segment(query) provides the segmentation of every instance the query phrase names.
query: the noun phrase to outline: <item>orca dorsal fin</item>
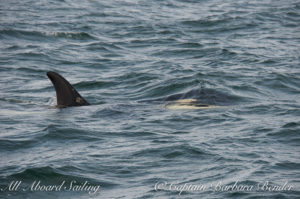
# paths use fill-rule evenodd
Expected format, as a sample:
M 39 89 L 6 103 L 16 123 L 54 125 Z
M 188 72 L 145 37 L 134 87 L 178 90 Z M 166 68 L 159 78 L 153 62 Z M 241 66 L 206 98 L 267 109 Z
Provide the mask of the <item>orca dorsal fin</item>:
M 89 104 L 76 90 L 66 79 L 57 73 L 55 72 L 50 71 L 46 73 L 48 77 L 51 81 L 56 91 L 57 103 L 57 107 L 63 107 L 76 106 L 80 106 L 89 105 Z

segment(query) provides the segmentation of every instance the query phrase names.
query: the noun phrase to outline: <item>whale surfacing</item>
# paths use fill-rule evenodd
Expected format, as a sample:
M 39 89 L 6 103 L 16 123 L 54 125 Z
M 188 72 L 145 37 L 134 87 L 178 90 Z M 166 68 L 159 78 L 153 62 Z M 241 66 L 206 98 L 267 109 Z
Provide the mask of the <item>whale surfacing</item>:
M 50 71 L 46 73 L 48 77 L 51 81 L 56 91 L 57 103 L 57 107 L 61 108 L 73 106 L 81 106 L 90 105 L 76 90 L 66 79 L 57 73 L 55 72 Z
M 57 106 L 55 107 L 62 108 L 76 106 L 83 106 L 90 105 L 76 90 L 64 77 L 55 72 L 50 71 L 46 73 L 48 77 L 51 81 L 55 89 L 56 93 L 57 101 Z M 161 99 L 157 101 L 163 102 L 165 108 L 174 110 L 179 109 L 206 109 L 222 107 L 223 106 L 209 104 L 197 99 L 197 95 L 203 98 L 202 93 L 198 93 L 194 91 L 183 94 L 178 94 L 172 95 Z M 208 95 L 209 100 L 209 93 L 203 93 Z M 158 100 L 153 100 L 156 101 Z

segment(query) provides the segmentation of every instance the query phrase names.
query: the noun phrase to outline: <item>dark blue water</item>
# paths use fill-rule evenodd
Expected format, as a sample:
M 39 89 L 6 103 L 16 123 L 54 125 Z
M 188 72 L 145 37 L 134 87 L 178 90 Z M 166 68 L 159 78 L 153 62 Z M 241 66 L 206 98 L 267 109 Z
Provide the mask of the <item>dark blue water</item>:
M 300 1 L 290 0 L 237 1 L 205 0 L 165 0 L 83 1 L 71 0 L 33 1 L 1 0 L 0 8 L 0 198 L 202 198 L 241 198 L 245 199 L 264 198 L 300 198 Z M 47 71 L 58 72 L 71 82 L 91 106 L 57 109 L 55 92 L 51 83 L 46 76 Z M 202 102 L 217 107 L 206 109 L 169 109 L 167 99 L 176 99 L 196 98 Z

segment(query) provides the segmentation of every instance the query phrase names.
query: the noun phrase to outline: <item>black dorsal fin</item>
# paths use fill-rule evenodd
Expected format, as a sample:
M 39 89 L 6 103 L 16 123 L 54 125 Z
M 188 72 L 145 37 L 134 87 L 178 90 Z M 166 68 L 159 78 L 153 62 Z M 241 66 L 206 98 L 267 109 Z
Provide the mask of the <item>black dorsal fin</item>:
M 49 79 L 50 79 L 53 84 L 56 91 L 57 101 L 57 106 L 60 107 L 79 106 L 89 105 L 89 104 L 76 90 L 66 79 L 57 73 L 55 72 L 50 71 L 46 73 Z

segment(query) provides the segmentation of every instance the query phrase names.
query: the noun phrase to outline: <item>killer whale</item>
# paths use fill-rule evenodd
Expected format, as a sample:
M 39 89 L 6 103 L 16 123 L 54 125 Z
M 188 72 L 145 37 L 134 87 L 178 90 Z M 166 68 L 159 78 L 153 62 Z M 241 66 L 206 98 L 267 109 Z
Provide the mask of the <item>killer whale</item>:
M 76 90 L 66 79 L 57 73 L 52 71 L 50 71 L 46 73 L 48 77 L 51 81 L 55 89 L 56 93 L 57 103 L 57 107 L 61 108 L 75 106 L 83 106 L 90 105 Z
M 85 100 L 67 80 L 63 77 L 57 73 L 52 71 L 47 72 L 48 77 L 51 81 L 55 89 L 56 93 L 57 103 L 56 107 L 61 108 L 76 106 L 85 106 L 90 105 L 87 100 Z M 213 104 L 209 104 L 205 101 L 201 100 L 201 97 L 208 99 L 212 98 L 206 94 L 211 94 L 210 92 L 202 93 L 202 90 L 200 93 L 195 90 L 190 91 L 184 94 L 177 94 L 169 96 L 168 97 L 154 100 L 149 100 L 155 102 L 159 101 L 164 103 L 163 106 L 168 109 L 204 109 L 222 107 Z M 147 100 L 143 102 L 147 102 Z

